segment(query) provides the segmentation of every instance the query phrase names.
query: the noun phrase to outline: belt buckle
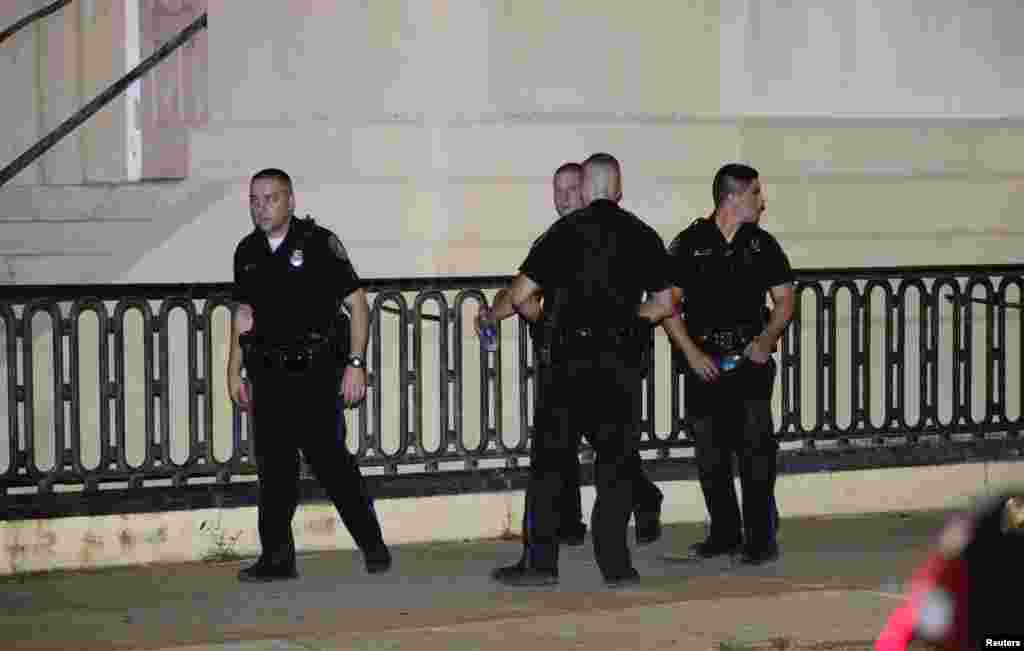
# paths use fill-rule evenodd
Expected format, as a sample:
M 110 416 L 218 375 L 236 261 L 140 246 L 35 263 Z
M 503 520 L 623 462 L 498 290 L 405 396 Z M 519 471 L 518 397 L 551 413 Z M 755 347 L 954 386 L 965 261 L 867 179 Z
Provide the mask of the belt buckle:
M 285 370 L 292 373 L 302 373 L 308 370 L 311 358 L 309 352 L 305 349 L 299 349 L 295 351 L 286 351 L 282 353 L 282 365 Z
M 734 332 L 728 331 L 715 331 L 708 336 L 708 340 L 715 346 L 725 350 L 730 350 L 737 347 L 738 338 Z

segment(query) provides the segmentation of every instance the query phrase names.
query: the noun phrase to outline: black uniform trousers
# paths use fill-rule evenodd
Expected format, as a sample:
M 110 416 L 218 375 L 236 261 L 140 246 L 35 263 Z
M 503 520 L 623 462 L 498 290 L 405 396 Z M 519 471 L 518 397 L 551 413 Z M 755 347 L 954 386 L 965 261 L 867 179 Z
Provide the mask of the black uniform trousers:
M 380 559 L 388 554 L 366 484 L 355 459 L 345 445 L 344 418 L 338 413 L 339 369 L 333 363 L 299 374 L 273 369 L 249 369 L 253 382 L 253 429 L 259 485 L 258 526 L 262 549 L 261 561 L 273 564 L 294 565 L 295 548 L 291 525 L 299 497 L 300 450 L 358 546 L 368 558 Z
M 580 491 L 580 463 L 578 453 L 567 460 L 571 467 L 564 472 L 561 509 L 562 519 L 559 527 L 560 537 L 565 537 L 584 528 Z M 638 515 L 656 513 L 660 512 L 663 493 L 644 471 L 639 450 L 635 449 L 630 456 L 628 471 L 633 483 L 633 501 L 632 512 Z M 531 530 L 534 525 L 534 517 L 529 507 L 532 501 L 528 488 L 526 498 L 527 506 L 524 510 L 522 525 L 523 551 L 521 563 L 530 564 L 530 550 Z M 578 449 L 583 437 L 583 433 L 576 433 L 573 444 Z
M 775 373 L 774 358 L 762 366 L 748 360 L 734 370 L 723 374 L 714 382 L 704 382 L 686 366 L 684 394 L 686 416 L 693 429 L 698 474 L 711 522 L 710 539 L 716 543 L 726 546 L 743 542 L 748 550 L 755 552 L 773 550 L 776 545 L 777 513 L 774 498 L 778 445 L 775 438 L 770 405 Z M 742 495 L 742 516 L 734 485 L 732 454 L 737 457 Z
M 561 507 L 562 519 L 559 529 L 561 537 L 569 537 L 577 533 L 585 533 L 585 524 L 583 520 L 580 489 L 581 483 L 581 469 L 578 453 L 569 459 L 570 466 L 564 474 Z M 630 465 L 630 473 L 633 479 L 633 511 L 636 515 L 659 513 L 664 494 L 647 476 L 643 470 L 641 457 L 638 449 L 633 452 Z M 529 544 L 534 518 L 530 508 L 524 508 L 522 527 L 523 552 L 520 562 L 528 565 L 530 561 Z M 575 432 L 573 446 L 578 450 L 583 437 L 582 432 Z M 536 388 L 538 398 L 543 389 L 538 381 Z M 525 499 L 528 506 L 532 501 L 528 492 Z M 537 448 L 534 445 L 531 449 L 531 464 L 533 453 Z M 543 364 L 538 359 L 535 363 L 538 368 Z
M 574 471 L 573 457 L 578 455 L 579 432 L 584 432 L 596 454 L 595 469 L 596 498 L 591 519 L 594 552 L 600 570 L 606 581 L 630 576 L 633 571 L 627 540 L 627 528 L 633 502 L 634 464 L 641 410 L 641 374 L 640 355 L 623 352 L 631 348 L 611 340 L 585 338 L 561 345 L 553 354 L 551 363 L 542 367 L 537 375 L 540 386 L 534 422 L 535 427 L 526 510 L 532 515 L 530 549 L 531 564 L 538 570 L 558 572 L 559 528 L 563 519 L 561 507 L 567 474 Z
M 566 461 L 569 465 L 563 474 L 563 483 L 560 506 L 561 519 L 558 530 L 560 537 L 566 537 L 578 533 L 583 533 L 586 525 L 583 519 L 580 488 L 581 484 L 580 480 L 581 466 L 578 453 L 571 458 L 566 457 Z M 523 555 L 521 560 L 525 563 L 529 563 L 529 542 L 531 538 L 530 532 L 534 525 L 535 518 L 529 506 L 532 501 L 528 487 L 522 523 Z M 577 451 L 582 438 L 582 434 L 576 434 L 575 443 Z M 531 464 L 533 464 L 536 446 L 531 446 Z

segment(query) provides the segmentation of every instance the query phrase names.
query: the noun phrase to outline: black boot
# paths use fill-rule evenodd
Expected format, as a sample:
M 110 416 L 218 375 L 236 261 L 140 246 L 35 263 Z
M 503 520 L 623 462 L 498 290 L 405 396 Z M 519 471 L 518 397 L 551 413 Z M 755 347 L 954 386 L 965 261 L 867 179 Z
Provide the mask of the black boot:
M 384 547 L 371 553 L 364 553 L 364 561 L 367 572 L 373 574 L 386 572 L 391 568 L 392 562 L 392 558 L 387 547 Z
M 548 571 L 517 565 L 498 568 L 491 573 L 493 580 L 508 586 L 519 586 L 526 587 L 555 585 L 559 583 L 557 571 Z
M 256 563 L 239 571 L 238 575 L 238 579 L 243 582 L 268 582 L 294 579 L 298 578 L 297 570 L 294 562 L 288 563 L 271 563 L 266 561 L 261 557 Z
M 643 545 L 651 544 L 661 538 L 662 532 L 662 527 L 660 519 L 661 513 L 661 501 L 659 500 L 657 509 L 653 511 L 637 511 L 634 513 L 635 535 L 637 544 Z
M 587 529 L 587 525 L 581 522 L 577 522 L 561 528 L 559 532 L 559 538 L 562 543 L 571 546 L 579 546 L 584 543 Z
M 626 588 L 635 586 L 640 584 L 640 575 L 634 568 L 630 568 L 628 571 L 621 575 L 605 577 L 604 580 L 605 585 L 610 588 Z
M 497 567 L 490 572 L 491 578 L 500 582 L 503 577 L 521 573 L 527 569 L 528 565 L 528 551 L 524 548 L 523 553 L 517 563 L 510 565 Z

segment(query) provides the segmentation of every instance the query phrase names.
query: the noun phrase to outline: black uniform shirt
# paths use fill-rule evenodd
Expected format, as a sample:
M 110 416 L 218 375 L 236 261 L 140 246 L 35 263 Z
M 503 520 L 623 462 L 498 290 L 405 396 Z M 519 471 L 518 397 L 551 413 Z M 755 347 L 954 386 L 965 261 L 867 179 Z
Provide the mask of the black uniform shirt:
M 341 242 L 333 232 L 316 224 L 312 219 L 301 219 L 292 217 L 285 240 L 272 252 L 267 236 L 257 228 L 240 241 L 234 255 L 234 286 L 233 297 L 237 302 L 250 304 L 254 311 L 254 331 L 260 336 L 272 341 L 287 341 L 312 332 L 329 333 L 334 326 L 342 300 L 362 285 Z
M 534 245 L 519 270 L 543 288 L 545 319 L 554 319 L 557 328 L 576 328 L 580 327 L 611 328 L 631 326 L 637 323 L 636 309 L 643 300 L 643 292 L 656 292 L 669 286 L 668 260 L 663 241 L 654 229 L 637 217 L 607 200 L 596 200 L 587 207 L 557 220 Z
M 794 276 L 787 257 L 775 238 L 755 224 L 745 223 L 739 227 L 731 243 L 727 242 L 713 219 L 702 218 L 695 221 L 675 238 L 669 247 L 672 269 L 672 280 L 683 292 L 683 312 L 689 328 L 694 331 L 713 329 L 730 329 L 739 326 L 761 327 L 766 303 L 766 293 L 770 288 L 793 281 Z

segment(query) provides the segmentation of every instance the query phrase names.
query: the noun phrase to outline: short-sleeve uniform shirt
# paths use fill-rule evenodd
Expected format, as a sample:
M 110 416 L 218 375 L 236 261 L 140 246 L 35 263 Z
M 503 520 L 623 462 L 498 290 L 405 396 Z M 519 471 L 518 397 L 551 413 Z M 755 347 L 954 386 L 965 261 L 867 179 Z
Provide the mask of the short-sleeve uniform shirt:
M 669 287 L 669 264 L 663 241 L 656 231 L 636 216 L 620 208 L 612 201 L 596 200 L 587 207 L 557 220 L 534 245 L 519 270 L 542 288 L 544 293 L 545 319 L 554 311 L 559 327 L 621 327 L 636 324 L 636 311 L 646 292 L 655 292 Z
M 342 300 L 362 285 L 341 241 L 333 232 L 316 224 L 312 219 L 301 219 L 293 217 L 283 242 L 273 252 L 265 234 L 256 228 L 238 244 L 234 256 L 234 300 L 253 306 L 255 332 L 264 338 L 286 340 L 314 332 L 328 333 L 333 328 Z
M 672 283 L 682 290 L 684 318 L 691 329 L 726 329 L 747 325 L 762 323 L 768 289 L 792 282 L 794 277 L 788 258 L 775 238 L 756 224 L 746 223 L 741 225 L 729 243 L 711 218 L 697 219 L 673 240 L 669 248 Z

